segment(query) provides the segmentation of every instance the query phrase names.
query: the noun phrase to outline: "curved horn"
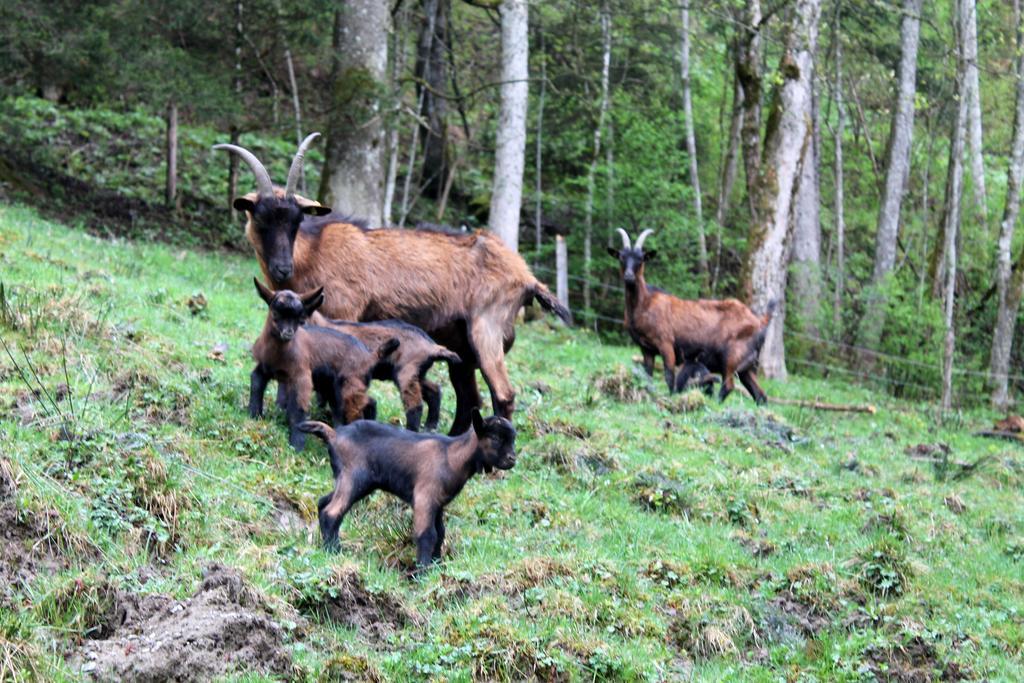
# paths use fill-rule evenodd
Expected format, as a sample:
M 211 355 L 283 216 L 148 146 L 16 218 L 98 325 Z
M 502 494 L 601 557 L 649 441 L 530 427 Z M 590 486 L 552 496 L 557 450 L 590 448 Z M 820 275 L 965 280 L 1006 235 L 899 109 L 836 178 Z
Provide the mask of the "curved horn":
M 635 244 L 634 249 L 641 250 L 644 242 L 647 237 L 655 231 L 652 229 L 645 229 L 638 237 Z
M 258 194 L 261 197 L 272 197 L 274 194 L 273 185 L 269 174 L 264 166 L 251 152 L 244 148 L 233 144 L 217 144 L 212 147 L 216 150 L 225 150 L 237 154 L 250 168 L 255 176 Z
M 626 231 L 620 227 L 615 230 L 621 235 L 623 246 L 623 250 L 627 250 L 631 249 L 630 239 Z
M 320 132 L 314 132 L 307 136 L 300 144 L 291 164 L 287 178 L 285 189 L 285 197 L 289 198 L 294 195 L 299 179 L 302 173 L 303 162 L 305 154 L 309 147 L 316 138 L 320 136 Z

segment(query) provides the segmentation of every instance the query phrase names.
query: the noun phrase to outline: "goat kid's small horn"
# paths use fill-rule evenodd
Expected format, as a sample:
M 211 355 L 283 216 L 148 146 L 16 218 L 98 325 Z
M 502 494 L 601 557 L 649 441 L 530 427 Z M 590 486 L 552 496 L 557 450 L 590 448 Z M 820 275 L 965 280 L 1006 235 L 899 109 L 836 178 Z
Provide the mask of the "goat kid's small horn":
M 212 147 L 216 150 L 225 150 L 237 154 L 250 168 L 255 176 L 258 194 L 262 198 L 274 197 L 273 185 L 269 174 L 264 166 L 253 153 L 242 147 L 231 144 L 217 144 Z
M 320 136 L 320 132 L 314 132 L 307 136 L 300 144 L 291 164 L 287 178 L 285 190 L 285 198 L 291 198 L 294 194 L 300 177 L 301 177 L 305 153 L 316 138 Z
M 638 237 L 634 248 L 638 250 L 642 249 L 644 241 L 648 236 L 655 231 L 652 229 L 645 229 Z
M 630 250 L 631 248 L 630 239 L 626 231 L 620 227 L 615 230 L 620 234 L 622 241 L 624 250 Z

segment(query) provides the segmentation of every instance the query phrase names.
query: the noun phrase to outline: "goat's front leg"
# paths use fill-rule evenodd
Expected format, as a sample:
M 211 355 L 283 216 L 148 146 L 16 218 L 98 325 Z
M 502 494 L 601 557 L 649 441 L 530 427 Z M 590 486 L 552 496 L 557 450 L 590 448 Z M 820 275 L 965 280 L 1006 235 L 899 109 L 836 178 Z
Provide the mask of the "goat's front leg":
M 426 430 L 432 432 L 437 430 L 440 415 L 441 401 L 441 390 L 439 385 L 427 379 L 421 379 L 421 391 L 427 406 L 427 413 L 425 425 Z
M 675 392 L 675 369 L 676 365 L 674 348 L 670 342 L 659 346 L 659 352 L 662 357 L 664 368 L 664 377 L 670 393 Z
M 436 562 L 441 560 L 442 553 L 442 549 L 445 538 L 445 526 L 443 520 L 443 508 L 439 508 L 436 514 L 434 527 L 436 534 L 436 540 L 432 556 L 432 560 Z
M 413 530 L 417 548 L 417 569 L 427 568 L 432 562 L 438 541 L 438 534 L 435 526 L 439 507 L 430 496 L 414 496 L 414 526 Z
M 653 375 L 656 353 L 653 351 L 645 348 L 641 348 L 643 359 L 642 365 L 645 372 L 649 377 L 653 377 Z
M 298 429 L 298 425 L 307 420 L 313 388 L 312 378 L 308 374 L 304 374 L 288 384 L 286 412 L 290 429 L 289 444 L 298 451 L 303 450 L 306 439 L 305 433 Z
M 250 376 L 250 381 L 249 414 L 251 418 L 258 418 L 262 416 L 263 412 L 263 403 L 265 391 L 270 378 L 270 375 L 264 371 L 259 364 L 253 370 Z

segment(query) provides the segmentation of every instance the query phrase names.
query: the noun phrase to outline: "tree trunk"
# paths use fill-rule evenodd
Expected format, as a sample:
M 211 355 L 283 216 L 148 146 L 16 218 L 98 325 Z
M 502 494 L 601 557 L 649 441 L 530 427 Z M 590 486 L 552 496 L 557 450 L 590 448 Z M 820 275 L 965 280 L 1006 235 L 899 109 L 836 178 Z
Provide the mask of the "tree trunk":
M 172 100 L 168 103 L 166 135 L 166 156 L 167 160 L 166 173 L 165 202 L 167 206 L 177 208 L 177 159 L 178 137 L 178 112 L 176 103 Z
M 398 226 L 404 228 L 409 212 L 412 208 L 410 203 L 412 182 L 416 165 L 416 157 L 419 146 L 419 138 L 420 126 L 417 124 L 413 126 L 412 137 L 409 148 L 409 155 L 407 165 L 407 171 L 403 183 L 403 189 L 400 216 Z M 421 103 L 425 93 L 421 93 L 419 101 Z M 421 108 L 418 106 L 417 111 Z
M 417 80 L 417 90 L 421 97 L 422 104 L 419 111 L 423 144 L 422 188 L 424 196 L 437 199 L 446 183 L 448 171 L 447 146 L 447 100 L 439 93 L 445 93 L 447 84 L 448 16 L 450 9 L 450 0 L 422 0 L 421 4 L 424 14 L 417 46 L 417 58 L 415 72 Z
M 602 57 L 601 96 L 597 121 L 593 136 L 593 153 L 587 179 L 587 195 L 585 207 L 584 262 L 583 285 L 584 309 L 591 310 L 592 247 L 593 237 L 593 209 L 595 193 L 597 164 L 600 157 L 602 135 L 609 103 L 611 44 L 611 18 L 608 0 L 604 0 L 600 17 L 602 33 Z
M 965 11 L 969 14 L 964 29 L 964 57 L 966 64 L 966 88 L 968 100 L 968 136 L 967 140 L 970 153 L 972 183 L 975 205 L 982 222 L 987 224 L 987 204 L 982 145 L 983 141 L 978 60 L 977 25 L 977 0 L 971 0 Z
M 957 0 L 960 45 L 956 85 L 958 105 L 951 135 L 943 221 L 945 273 L 944 300 L 944 319 L 945 327 L 941 405 L 943 410 L 949 410 L 952 405 L 952 377 L 955 346 L 954 308 L 955 301 L 957 258 L 956 246 L 960 220 L 960 206 L 962 197 L 964 141 L 969 109 L 966 75 L 967 68 L 963 42 L 971 9 L 972 0 Z
M 399 80 L 404 64 L 405 50 L 404 35 L 406 23 L 406 5 L 402 5 L 395 17 L 395 25 L 392 32 L 390 86 L 393 105 L 386 138 L 387 146 L 387 167 L 382 212 L 384 225 L 392 225 L 395 190 L 396 191 L 399 157 L 402 99 L 402 87 Z
M 680 62 L 686 141 L 690 180 L 693 194 L 693 208 L 698 230 L 698 261 L 702 279 L 702 289 L 707 290 L 710 278 L 706 238 L 703 222 L 702 202 L 695 137 L 691 97 L 689 7 L 685 0 L 681 7 L 681 39 Z
M 1020 212 L 1021 188 L 1024 181 L 1024 24 L 1021 17 L 1021 0 L 1014 0 L 1014 15 L 1016 22 L 1016 54 L 1014 74 L 1016 79 L 1016 105 L 1014 118 L 1012 151 L 1008 167 L 1008 186 L 998 243 L 996 280 L 998 299 L 997 318 L 990 355 L 990 379 L 992 386 L 992 403 L 995 408 L 1005 409 L 1009 406 L 1008 377 L 1012 345 L 1021 296 L 1020 290 L 1012 287 L 1013 272 L 1011 260 L 1011 251 L 1016 223 Z
M 743 92 L 743 113 L 741 129 L 741 143 L 743 152 L 748 201 L 752 225 L 757 224 L 759 220 L 757 200 L 761 163 L 761 96 L 763 87 L 761 69 L 761 42 L 760 29 L 761 15 L 760 0 L 746 0 L 746 6 L 741 24 L 743 32 L 739 38 L 739 43 L 737 52 L 736 75 Z
M 567 247 L 565 237 L 560 234 L 556 234 L 556 295 L 559 302 L 568 309 L 569 305 L 568 278 L 568 264 Z
M 301 144 L 303 138 L 302 125 L 301 106 L 297 80 L 295 74 L 293 58 L 289 47 L 284 48 L 284 54 L 292 97 L 293 112 L 295 127 L 297 145 Z M 300 193 L 304 195 L 308 192 L 306 185 L 305 171 L 304 167 L 300 169 L 299 188 Z
M 539 265 L 543 234 L 542 221 L 543 188 L 542 179 L 542 153 L 544 110 L 547 83 L 546 70 L 546 55 L 544 49 L 543 27 L 538 26 L 539 52 L 539 60 L 541 65 L 540 86 L 537 111 L 535 142 L 535 231 L 534 268 Z
M 325 148 L 325 160 L 319 195 L 320 201 L 341 213 L 362 216 L 379 225 L 383 222 L 384 171 L 383 164 L 384 139 L 380 101 L 387 70 L 387 55 L 390 14 L 389 6 L 376 0 L 350 0 L 335 12 L 334 59 L 330 98 L 331 113 Z
M 807 154 L 812 143 L 809 123 L 811 107 L 811 82 L 821 0 L 796 0 L 779 69 L 780 82 L 773 95 L 771 111 L 765 134 L 764 157 L 755 185 L 755 217 L 748 240 L 749 251 L 745 267 L 745 284 L 752 307 L 757 311 L 764 311 L 774 302 L 779 306 L 768 328 L 761 354 L 761 368 L 766 376 L 785 379 L 786 373 L 783 333 L 785 311 L 784 298 L 786 286 L 789 243 L 788 236 L 794 195 L 803 157 Z
M 879 212 L 873 275 L 861 329 L 860 344 L 874 350 L 884 325 L 886 300 L 883 291 L 888 277 L 894 267 L 901 207 L 909 170 L 911 145 L 913 130 L 917 57 L 923 0 L 904 0 L 901 24 L 901 41 L 902 49 L 897 78 L 897 90 L 890 130 L 885 181 Z
M 489 226 L 513 251 L 518 251 L 519 219 L 521 208 L 523 172 L 525 163 L 526 123 L 528 100 L 528 0 L 502 0 L 500 7 L 501 21 L 501 61 L 500 118 L 497 132 L 495 166 L 489 222 Z
M 842 339 L 842 312 L 845 283 L 845 231 L 844 196 L 843 139 L 845 124 L 845 115 L 842 90 L 842 55 L 838 3 L 834 28 L 835 38 L 833 97 L 836 106 L 837 118 L 834 134 L 834 227 L 836 258 L 835 288 L 833 299 L 833 334 L 836 339 Z
M 236 5 L 235 40 L 234 48 L 235 60 L 232 86 L 237 101 L 241 104 L 242 88 L 242 70 L 241 57 L 244 37 L 243 16 L 243 4 L 242 0 L 237 0 Z M 229 214 L 232 222 L 237 222 L 239 217 L 232 205 L 237 194 L 238 186 L 239 158 L 234 154 L 229 154 L 228 195 Z M 230 143 L 236 145 L 240 144 L 240 133 L 237 120 L 229 126 Z
M 793 224 L 793 292 L 802 329 L 810 335 L 817 336 L 821 288 L 821 245 L 819 156 L 820 152 L 820 121 L 818 99 L 812 70 L 810 107 L 811 141 L 804 155 L 792 214 Z
M 737 171 L 737 160 L 740 144 L 740 138 L 744 107 L 744 93 L 738 78 L 734 77 L 733 101 L 727 151 L 722 166 L 716 210 L 717 236 L 715 246 L 715 256 L 711 287 L 712 294 L 717 291 L 721 261 L 723 233 L 729 200 L 736 177 Z

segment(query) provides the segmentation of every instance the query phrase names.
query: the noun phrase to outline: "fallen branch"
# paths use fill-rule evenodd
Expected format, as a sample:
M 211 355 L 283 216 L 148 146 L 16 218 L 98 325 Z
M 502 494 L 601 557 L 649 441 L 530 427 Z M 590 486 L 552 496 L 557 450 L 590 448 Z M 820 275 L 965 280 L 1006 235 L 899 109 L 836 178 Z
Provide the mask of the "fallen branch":
M 838 412 L 848 412 L 874 414 L 877 412 L 877 407 L 871 404 L 857 405 L 835 404 L 816 401 L 809 401 L 769 397 L 768 399 L 769 403 L 781 405 L 794 406 L 818 410 Z

